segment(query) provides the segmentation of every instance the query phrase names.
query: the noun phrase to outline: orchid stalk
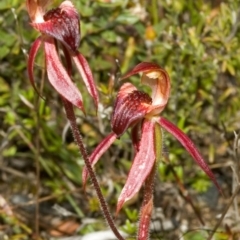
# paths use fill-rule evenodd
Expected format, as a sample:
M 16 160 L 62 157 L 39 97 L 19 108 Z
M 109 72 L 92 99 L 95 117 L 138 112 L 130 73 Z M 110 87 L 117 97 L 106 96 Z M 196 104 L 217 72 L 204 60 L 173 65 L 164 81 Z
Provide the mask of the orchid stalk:
M 156 165 L 161 158 L 162 152 L 162 132 L 165 130 L 174 136 L 190 154 L 195 161 L 214 183 L 221 193 L 221 189 L 216 180 L 214 175 L 194 144 L 185 133 L 172 123 L 160 115 L 166 106 L 170 93 L 170 79 L 166 71 L 158 65 L 153 63 L 144 62 L 139 64 L 122 78 L 123 80 L 141 72 L 141 83 L 149 86 L 152 91 L 151 97 L 147 94 L 138 90 L 134 85 L 128 82 L 122 85 L 118 93 L 111 120 L 112 132 L 107 136 L 102 141 L 91 154 L 90 159 L 92 166 L 98 162 L 102 155 L 111 145 L 114 141 L 130 128 L 133 147 L 135 151 L 135 156 L 125 184 L 118 199 L 117 208 L 117 214 L 121 209 L 125 202 L 132 198 L 138 192 L 143 185 L 144 187 L 144 194 L 142 207 L 140 213 L 140 218 L 138 232 L 138 240 L 144 240 L 148 239 L 149 233 L 149 227 L 153 205 L 153 188 Z M 85 184 L 88 176 L 88 171 L 85 167 L 82 174 L 83 183 Z
M 32 45 L 29 54 L 27 68 L 30 81 L 36 91 L 37 91 L 34 80 L 34 62 L 37 54 L 42 44 L 45 54 L 46 70 L 49 81 L 54 88 L 60 95 L 62 99 L 66 114 L 71 126 L 74 138 L 84 159 L 86 167 L 90 176 L 98 197 L 102 209 L 108 223 L 108 224 L 118 239 L 123 240 L 123 238 L 117 229 L 115 225 L 104 198 L 89 159 L 87 151 L 83 143 L 82 137 L 76 122 L 76 118 L 73 107 L 74 106 L 85 112 L 81 93 L 71 79 L 72 65 L 72 61 L 74 62 L 80 74 L 89 94 L 90 94 L 94 101 L 96 108 L 98 107 L 99 99 L 96 86 L 94 82 L 93 75 L 87 61 L 84 57 L 78 50 L 80 39 L 80 17 L 71 1 L 63 1 L 59 7 L 48 11 L 46 11 L 47 6 L 53 1 L 49 0 L 27 0 L 27 10 L 31 19 L 31 25 L 42 34 L 36 39 Z M 59 56 L 58 45 L 62 48 L 64 56 L 66 60 L 66 69 L 62 64 Z

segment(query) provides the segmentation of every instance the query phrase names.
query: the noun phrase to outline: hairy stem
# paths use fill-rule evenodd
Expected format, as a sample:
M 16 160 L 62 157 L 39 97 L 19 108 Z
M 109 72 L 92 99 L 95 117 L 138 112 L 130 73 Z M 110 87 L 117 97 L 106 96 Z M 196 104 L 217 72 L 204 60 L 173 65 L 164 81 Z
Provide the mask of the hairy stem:
M 149 231 L 151 219 L 152 212 L 153 206 L 153 198 L 154 180 L 156 172 L 156 163 L 150 174 L 147 178 L 145 182 L 144 189 L 144 194 L 143 201 L 141 209 L 140 217 L 139 221 L 138 234 L 138 240 L 145 240 L 149 239 Z
M 68 101 L 66 99 L 62 98 L 67 117 L 70 123 L 72 130 L 74 138 L 77 144 L 82 155 L 87 169 L 91 180 L 95 190 L 101 207 L 104 215 L 109 226 L 115 235 L 119 240 L 124 240 L 124 239 L 121 235 L 116 227 L 116 226 L 111 215 L 106 202 L 103 196 L 98 182 L 95 174 L 91 165 L 87 151 L 83 143 L 82 137 L 77 125 L 76 120 L 75 114 L 73 109 L 73 105 Z
M 145 181 L 144 190 L 144 194 L 143 201 L 140 213 L 140 215 L 138 233 L 138 240 L 145 240 L 149 238 L 149 231 L 152 212 L 153 206 L 153 201 L 154 181 L 156 173 L 157 163 L 161 160 L 162 154 L 162 145 L 163 134 L 160 125 L 156 124 L 154 128 L 154 144 L 155 158 L 155 163 L 150 173 L 146 179 Z

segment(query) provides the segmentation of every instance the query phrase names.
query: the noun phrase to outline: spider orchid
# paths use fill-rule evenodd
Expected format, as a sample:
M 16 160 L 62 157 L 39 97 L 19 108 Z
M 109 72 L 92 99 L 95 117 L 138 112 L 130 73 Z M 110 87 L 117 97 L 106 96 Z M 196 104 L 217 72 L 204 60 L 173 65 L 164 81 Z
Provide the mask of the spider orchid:
M 27 68 L 30 81 L 36 91 L 37 91 L 34 81 L 33 72 L 34 62 L 37 53 L 42 43 L 45 53 L 46 71 L 50 82 L 55 89 L 60 94 L 65 109 L 66 115 L 69 121 L 72 130 L 73 136 L 83 157 L 85 164 L 94 187 L 108 224 L 118 239 L 123 240 L 123 239 L 116 226 L 105 201 L 103 196 L 95 174 L 89 161 L 89 157 L 76 121 L 73 105 L 84 111 L 82 96 L 70 77 L 72 70 L 72 61 L 74 61 L 78 70 L 80 73 L 89 93 L 93 99 L 97 109 L 98 106 L 99 98 L 90 68 L 85 58 L 78 50 L 80 39 L 80 18 L 71 1 L 64 1 L 59 7 L 46 12 L 45 11 L 51 0 L 27 0 L 27 8 L 31 21 L 32 26 L 41 33 L 41 36 L 34 41 L 29 53 Z M 60 60 L 57 46 L 62 48 L 66 64 L 66 70 L 63 66 Z
M 77 68 L 80 73 L 89 93 L 92 97 L 97 108 L 99 98 L 98 100 L 98 95 L 91 70 L 85 58 L 78 50 L 80 39 L 80 18 L 71 1 L 64 1 L 59 7 L 46 12 L 46 7 L 53 1 L 49 0 L 27 0 L 27 10 L 31 19 L 31 25 L 42 34 L 36 39 L 32 45 L 29 53 L 28 64 L 28 72 L 31 83 L 36 91 L 33 74 L 34 61 L 37 53 L 42 43 L 44 48 L 46 65 L 46 70 L 50 83 L 61 96 L 72 104 L 84 111 L 82 96 L 70 77 L 72 69 L 72 59 L 75 63 Z M 57 49 L 57 43 L 62 47 L 67 66 L 67 70 L 62 66 Z
M 117 212 L 122 208 L 123 204 L 134 196 L 144 184 L 144 197 L 140 217 L 138 235 L 140 239 L 147 239 L 148 231 L 148 227 L 150 222 L 153 205 L 153 187 L 156 165 L 162 154 L 161 150 L 162 146 L 162 129 L 164 129 L 174 136 L 190 154 L 196 162 L 215 184 L 220 191 L 221 190 L 213 174 L 208 166 L 191 140 L 180 129 L 163 117 L 159 116 L 167 104 L 170 93 L 170 80 L 166 71 L 156 64 L 144 62 L 139 64 L 121 79 L 125 79 L 137 73 L 142 73 L 141 82 L 151 88 L 152 92 L 151 97 L 147 94 L 138 90 L 132 83 L 124 83 L 119 90 L 115 104 L 111 121 L 112 131 L 96 148 L 93 152 L 90 157 L 91 164 L 94 165 L 115 140 L 121 136 L 128 128 L 131 128 L 131 138 L 135 152 L 135 156 L 125 184 L 118 199 Z M 88 175 L 86 167 L 81 175 L 85 186 Z

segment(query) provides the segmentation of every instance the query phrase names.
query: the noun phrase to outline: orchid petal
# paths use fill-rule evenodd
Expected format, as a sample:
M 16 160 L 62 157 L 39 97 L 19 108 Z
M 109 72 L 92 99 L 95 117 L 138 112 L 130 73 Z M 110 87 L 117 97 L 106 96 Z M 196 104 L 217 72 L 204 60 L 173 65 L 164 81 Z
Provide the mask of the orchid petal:
M 29 53 L 28 61 L 27 65 L 27 69 L 31 85 L 32 85 L 34 89 L 39 95 L 40 97 L 40 95 L 37 89 L 35 84 L 33 71 L 34 63 L 37 53 L 40 47 L 42 42 L 42 38 L 40 37 L 36 39 L 32 45 L 30 50 Z
M 111 133 L 106 137 L 102 140 L 102 141 L 95 149 L 89 158 L 89 160 L 92 166 L 94 166 L 98 161 L 101 157 L 107 150 L 115 140 L 116 140 L 117 136 L 115 133 Z M 82 174 L 82 178 L 83 186 L 85 186 L 88 176 L 88 172 L 86 167 L 84 166 Z
M 209 167 L 199 152 L 194 144 L 188 136 L 177 127 L 166 119 L 161 117 L 159 120 L 159 124 L 166 130 L 176 138 L 183 146 L 186 149 L 196 162 L 209 177 L 214 183 L 220 192 L 222 193 L 221 187 L 219 185 L 216 180 L 214 175 Z
M 73 5 L 70 1 L 64 1 L 60 6 L 59 8 L 53 9 L 47 12 L 44 16 L 44 18 L 45 22 L 40 23 L 36 22 L 33 22 L 32 25 L 33 27 L 42 33 L 46 34 L 55 38 L 64 44 L 66 47 L 74 52 L 76 52 L 79 45 L 80 39 L 80 31 L 79 20 L 80 18 L 76 10 Z
M 97 107 L 98 107 L 99 99 L 97 90 L 96 85 L 94 81 L 93 75 L 87 61 L 82 54 L 78 52 L 77 54 L 72 55 L 72 57 L 79 71 L 86 86 L 89 93 L 92 97 L 96 106 Z
M 154 132 L 155 122 L 151 121 L 144 121 L 142 129 L 142 137 L 141 137 L 139 150 L 136 155 L 135 157 L 128 176 L 127 180 L 123 189 L 118 199 L 117 210 L 117 214 L 125 202 L 132 198 L 139 190 L 149 175 L 155 163 L 154 136 Z
M 168 100 L 170 93 L 170 79 L 167 72 L 162 68 L 158 65 L 154 63 L 142 62 L 136 66 L 128 73 L 124 76 L 123 75 L 122 79 L 125 79 L 129 77 L 138 73 L 143 73 L 141 80 L 143 84 L 148 85 L 152 90 L 152 106 L 149 110 L 148 114 L 153 115 L 159 114 L 165 107 L 168 101 Z
M 74 105 L 84 111 L 81 93 L 80 93 L 78 89 L 72 81 L 69 76 L 67 72 L 60 61 L 60 60 L 57 53 L 54 42 L 54 39 L 50 38 L 44 40 L 44 46 L 45 50 L 46 62 L 47 74 L 50 82 L 57 92 Z
M 138 91 L 137 90 L 133 85 L 129 83 L 125 83 L 120 89 L 115 103 L 114 110 L 111 121 L 112 129 L 118 136 L 124 133 L 129 126 L 144 117 L 148 111 L 149 107 L 151 107 L 151 98 L 145 93 Z
M 46 7 L 53 1 L 51 0 L 27 0 L 26 3 L 27 10 L 32 21 L 33 22 L 44 22 L 43 17 Z

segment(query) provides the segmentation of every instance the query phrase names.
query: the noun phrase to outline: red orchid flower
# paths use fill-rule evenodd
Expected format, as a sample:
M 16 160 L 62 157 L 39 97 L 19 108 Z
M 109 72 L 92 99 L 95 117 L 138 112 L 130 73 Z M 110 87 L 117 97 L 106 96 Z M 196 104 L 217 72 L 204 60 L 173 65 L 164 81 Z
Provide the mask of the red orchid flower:
M 137 73 L 142 73 L 141 82 L 151 88 L 152 92 L 151 98 L 148 94 L 137 90 L 135 86 L 130 83 L 124 83 L 119 90 L 115 104 L 111 121 L 112 128 L 112 132 L 99 144 L 90 157 L 91 164 L 94 165 L 115 140 L 121 136 L 128 128 L 131 128 L 131 135 L 132 141 L 135 151 L 135 156 L 126 182 L 118 199 L 117 212 L 120 210 L 125 202 L 130 199 L 140 190 L 141 186 L 145 185 L 145 192 L 139 225 L 139 239 L 147 239 L 147 226 L 149 225 L 151 213 L 153 205 L 152 200 L 152 187 L 154 179 L 155 169 L 156 162 L 161 158 L 161 150 L 158 149 L 162 147 L 162 129 L 164 129 L 173 135 L 183 146 L 190 154 L 196 162 L 215 184 L 220 191 L 221 190 L 213 174 L 201 155 L 191 140 L 182 131 L 169 121 L 159 115 L 163 110 L 167 104 L 170 92 L 170 80 L 166 71 L 156 64 L 144 62 L 139 64 L 121 79 L 125 79 Z M 88 175 L 86 168 L 84 168 L 82 176 L 84 185 L 85 185 Z
M 80 18 L 71 1 L 64 1 L 59 7 L 46 12 L 47 5 L 53 1 L 49 0 L 27 0 L 27 9 L 32 22 L 31 23 L 32 26 L 41 33 L 41 36 L 35 40 L 29 52 L 28 67 L 28 72 L 31 83 L 36 90 L 34 82 L 33 71 L 35 57 L 42 43 L 43 44 L 45 55 L 47 76 L 50 82 L 57 92 L 64 98 L 74 105 L 84 111 L 82 98 L 81 94 L 69 76 L 72 70 L 72 59 L 75 63 L 77 68 L 80 73 L 89 93 L 93 97 L 96 108 L 99 100 L 98 95 L 91 70 L 85 58 L 78 50 L 80 39 Z M 67 64 L 67 70 L 62 66 L 57 49 L 57 42 L 62 48 Z

